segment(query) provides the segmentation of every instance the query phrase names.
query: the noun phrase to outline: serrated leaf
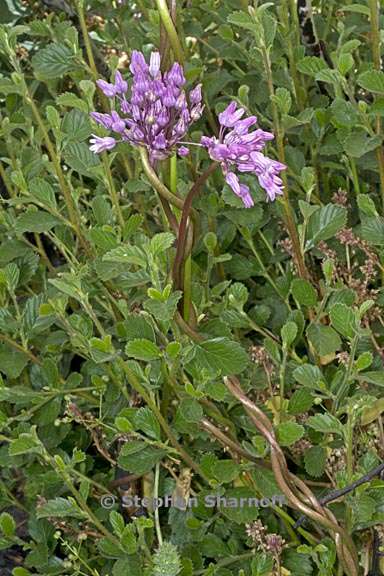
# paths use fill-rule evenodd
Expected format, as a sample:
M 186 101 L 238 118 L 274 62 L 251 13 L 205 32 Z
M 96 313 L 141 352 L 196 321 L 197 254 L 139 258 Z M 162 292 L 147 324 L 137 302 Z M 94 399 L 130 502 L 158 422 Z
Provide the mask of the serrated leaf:
M 384 94 L 384 72 L 377 70 L 369 70 L 360 74 L 357 80 L 358 84 L 363 88 L 371 92 L 380 94 Z
M 202 408 L 197 400 L 193 398 L 186 398 L 181 401 L 179 408 L 180 412 L 184 419 L 188 422 L 200 422 L 203 416 L 203 412 Z
M 334 416 L 328 413 L 318 414 L 314 416 L 309 417 L 307 421 L 307 425 L 315 430 L 325 433 L 332 433 L 340 435 L 343 435 L 343 427 L 339 420 Z
M 313 347 L 320 356 L 326 356 L 334 353 L 340 349 L 342 344 L 339 336 L 335 330 L 332 327 L 320 324 L 311 324 L 307 330 L 307 336 Z
M 103 261 L 107 261 L 120 263 L 127 264 L 134 264 L 141 267 L 146 267 L 147 263 L 147 259 L 145 253 L 142 249 L 137 246 L 126 244 L 124 244 L 110 251 L 103 256 Z
M 129 356 L 139 360 L 150 361 L 158 359 L 161 355 L 161 351 L 155 343 L 149 340 L 142 338 L 138 338 L 128 342 L 125 348 L 125 353 Z
M 25 367 L 28 364 L 29 360 L 28 356 L 22 352 L 15 349 L 4 343 L 0 343 L 0 371 L 8 377 L 13 379 L 18 378 Z
M 159 461 L 163 459 L 166 454 L 165 450 L 152 446 L 147 446 L 144 442 L 135 440 L 123 445 L 118 460 L 119 466 L 125 470 L 135 474 L 143 475 L 150 471 Z
M 370 216 L 362 216 L 361 221 L 361 234 L 362 238 L 371 244 L 379 246 L 384 246 L 384 219 L 380 216 L 368 217 Z
M 29 184 L 29 190 L 32 196 L 42 204 L 56 211 L 57 207 L 55 193 L 51 185 L 47 181 L 42 178 L 36 177 Z
M 6 512 L 2 512 L 0 515 L 0 529 L 2 533 L 5 537 L 10 538 L 15 534 L 16 528 L 16 523 L 14 519 L 10 514 Z
M 15 226 L 15 230 L 17 234 L 22 234 L 26 232 L 30 232 L 39 233 L 47 232 L 55 226 L 59 224 L 60 222 L 56 217 L 46 212 L 39 210 L 33 210 L 31 209 L 19 216 L 16 221 Z
M 205 368 L 211 372 L 220 373 L 223 375 L 237 374 L 243 371 L 246 367 L 248 363 L 248 355 L 240 344 L 225 337 L 219 337 L 203 342 L 196 346 L 196 351 L 195 358 L 202 368 Z
M 57 497 L 37 507 L 36 512 L 37 518 L 47 518 L 51 517 L 56 518 L 70 517 L 75 518 L 84 518 L 86 517 L 85 513 L 80 510 L 74 503 L 69 500 L 61 497 Z
M 177 304 L 180 299 L 182 294 L 181 291 L 174 291 L 166 301 L 152 300 L 146 300 L 144 303 L 144 308 L 154 316 L 156 320 L 163 321 L 170 321 L 174 316 L 177 308 Z
M 67 142 L 74 141 L 80 142 L 88 138 L 92 134 L 92 129 L 88 114 L 77 109 L 73 109 L 65 115 L 62 121 L 61 128 L 62 131 L 65 135 Z
M 172 246 L 175 240 L 175 236 L 172 233 L 166 232 L 162 233 L 159 233 L 152 237 L 150 244 L 150 249 L 153 257 L 157 256 L 161 253 L 165 251 Z
M 73 93 L 69 92 L 64 93 L 59 95 L 56 99 L 56 103 L 62 106 L 74 108 L 86 113 L 88 112 L 88 106 L 86 102 L 77 96 Z
M 341 206 L 332 204 L 328 204 L 318 210 L 310 217 L 308 229 L 308 234 L 309 238 L 308 247 L 312 247 L 319 242 L 334 237 L 337 232 L 346 225 L 347 219 L 347 212 L 345 208 Z
M 295 322 L 291 321 L 289 321 L 285 323 L 281 329 L 281 334 L 283 346 L 285 348 L 289 348 L 294 341 L 296 337 L 298 332 L 298 328 Z
M 336 303 L 330 310 L 330 317 L 332 325 L 340 334 L 346 337 L 351 339 L 355 335 L 356 329 L 356 319 L 353 310 L 349 307 L 342 303 Z
M 9 445 L 9 456 L 16 456 L 24 454 L 31 452 L 35 452 L 39 449 L 39 445 L 36 439 L 32 434 L 28 433 L 21 433 L 17 439 L 13 439 Z
M 254 32 L 258 32 L 259 28 L 247 13 L 242 11 L 234 11 L 226 18 L 229 23 L 240 27 Z
M 158 421 L 153 413 L 149 407 L 141 407 L 136 413 L 134 417 L 134 423 L 136 427 L 150 437 L 155 439 L 160 440 L 160 426 Z
M 306 56 L 297 63 L 297 67 L 300 72 L 304 74 L 311 75 L 309 76 L 315 77 L 317 73 L 324 69 L 329 68 L 323 59 L 313 56 Z
M 288 412 L 293 415 L 305 413 L 312 407 L 313 403 L 313 397 L 310 391 L 306 388 L 300 388 L 294 392 L 289 401 L 288 408 Z
M 75 55 L 72 50 L 63 44 L 55 43 L 51 43 L 46 48 L 42 48 L 32 57 L 32 64 L 35 74 L 39 79 L 48 80 L 59 78 L 68 73 L 77 70 L 79 66 L 75 59 Z
M 93 176 L 91 169 L 100 165 L 100 160 L 98 156 L 90 151 L 88 145 L 84 142 L 75 142 L 67 145 L 64 150 L 64 158 L 66 163 L 73 169 L 82 175 L 89 176 Z
M 281 446 L 289 446 L 293 444 L 299 440 L 304 436 L 305 430 L 303 426 L 292 421 L 288 421 L 280 424 L 276 426 L 277 438 Z
M 310 476 L 317 477 L 321 477 L 323 474 L 325 469 L 326 461 L 327 454 L 325 448 L 318 446 L 314 446 L 307 449 L 304 454 L 304 462 L 306 471 Z
M 316 305 L 318 296 L 317 292 L 313 286 L 306 279 L 297 278 L 292 281 L 291 290 L 292 294 L 295 299 L 300 304 L 308 307 Z

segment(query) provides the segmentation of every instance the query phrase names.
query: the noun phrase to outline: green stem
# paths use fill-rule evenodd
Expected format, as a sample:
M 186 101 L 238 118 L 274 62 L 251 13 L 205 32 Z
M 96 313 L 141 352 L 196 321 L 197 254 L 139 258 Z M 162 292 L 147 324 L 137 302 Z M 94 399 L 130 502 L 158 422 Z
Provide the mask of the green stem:
M 104 153 L 102 156 L 103 164 L 111 199 L 115 212 L 118 221 L 122 229 L 123 229 L 125 223 L 119 201 L 119 197 L 117 193 L 110 167 L 107 155 Z
M 374 65 L 376 70 L 381 70 L 381 43 L 379 23 L 379 11 L 380 9 L 378 0 L 369 0 L 368 2 L 370 11 L 371 31 L 372 52 Z M 383 207 L 384 209 L 384 153 L 382 145 L 380 145 L 376 152 L 379 170 L 380 181 L 380 185 Z M 381 137 L 382 129 L 382 121 L 379 113 L 376 118 L 376 133 Z
M 34 117 L 42 133 L 43 139 L 54 167 L 67 208 L 69 216 L 78 237 L 83 247 L 88 254 L 90 254 L 90 248 L 81 231 L 81 221 L 73 200 L 72 195 L 62 170 L 59 158 L 51 141 L 46 128 L 44 122 L 28 88 L 25 83 L 25 99 L 30 106 Z
M 89 65 L 93 76 L 96 81 L 99 75 L 97 69 L 94 58 L 91 43 L 88 32 L 87 26 L 84 15 L 84 0 L 77 0 L 76 4 L 79 21 L 83 37 L 86 51 Z
M 300 242 L 297 230 L 293 211 L 290 203 L 287 177 L 283 170 L 282 177 L 284 186 L 283 191 L 283 196 L 282 200 L 285 213 L 286 224 L 291 241 L 299 275 L 304 278 L 308 278 L 309 275 L 305 264 L 303 255 L 301 251 Z M 268 50 L 263 41 L 260 48 L 266 74 L 268 87 L 271 103 L 274 131 L 276 135 L 279 162 L 285 164 L 284 138 L 284 134 L 280 124 L 277 106 L 274 100 L 275 91 L 274 90 L 272 68 Z
M 161 196 L 171 204 L 179 209 L 183 209 L 184 204 L 183 200 L 172 194 L 168 188 L 161 182 L 152 166 L 150 164 L 148 156 L 147 151 L 144 147 L 140 147 L 139 150 L 141 160 L 143 168 L 148 179 L 155 189 L 159 194 Z
M 163 541 L 160 522 L 159 515 L 159 507 L 155 506 L 154 512 L 155 524 L 156 533 L 158 541 L 159 547 L 162 545 Z M 153 496 L 155 501 L 157 500 L 159 493 L 159 482 L 160 468 L 160 464 L 157 464 L 155 468 L 154 487 L 154 492 Z
M 182 65 L 184 61 L 184 55 L 177 31 L 175 27 L 172 19 L 168 9 L 167 0 L 155 0 L 158 12 L 159 12 L 160 18 L 167 33 L 172 49 L 175 59 Z
M 161 427 L 171 443 L 183 459 L 188 465 L 191 468 L 200 476 L 205 479 L 207 478 L 199 466 L 184 449 L 177 440 L 170 427 L 150 395 L 145 388 L 139 381 L 135 374 L 124 361 L 120 357 L 119 363 L 127 378 L 130 384 L 142 397 L 156 417 Z

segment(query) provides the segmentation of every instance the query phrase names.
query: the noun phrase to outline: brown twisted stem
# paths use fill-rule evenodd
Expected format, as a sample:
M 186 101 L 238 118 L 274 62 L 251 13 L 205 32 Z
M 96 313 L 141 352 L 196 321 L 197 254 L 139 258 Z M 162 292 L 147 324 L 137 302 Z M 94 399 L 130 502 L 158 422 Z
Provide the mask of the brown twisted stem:
M 199 177 L 193 185 L 184 201 L 182 209 L 182 215 L 179 226 L 179 230 L 177 244 L 177 249 L 173 269 L 174 284 L 176 289 L 182 289 L 182 268 L 185 257 L 187 236 L 188 236 L 188 221 L 191 211 L 194 198 L 198 195 L 207 179 L 214 171 L 218 165 L 217 163 L 212 163 Z
M 337 524 L 336 520 L 330 511 L 322 509 L 321 505 L 307 486 L 298 478 L 289 471 L 284 455 L 275 438 L 272 425 L 264 413 L 244 394 L 236 377 L 232 376 L 224 379 L 225 384 L 233 396 L 237 398 L 244 407 L 256 427 L 267 440 L 271 449 L 271 462 L 275 478 L 280 488 L 292 506 L 299 510 L 316 522 L 335 533 L 335 541 L 339 558 L 349 576 L 358 576 L 358 565 L 357 554 L 352 540 L 345 530 Z M 306 503 L 308 499 L 315 509 L 310 508 Z M 297 490 L 298 487 L 302 489 L 304 494 Z

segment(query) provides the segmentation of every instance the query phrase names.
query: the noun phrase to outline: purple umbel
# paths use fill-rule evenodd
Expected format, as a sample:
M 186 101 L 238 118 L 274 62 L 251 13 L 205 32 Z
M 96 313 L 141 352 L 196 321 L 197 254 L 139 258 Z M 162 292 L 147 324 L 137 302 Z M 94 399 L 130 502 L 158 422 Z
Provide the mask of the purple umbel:
M 257 123 L 257 118 L 253 116 L 243 119 L 244 108 L 237 108 L 236 102 L 231 102 L 225 110 L 219 116 L 220 129 L 219 138 L 202 136 L 201 144 L 208 149 L 209 154 L 212 159 L 220 163 L 227 182 L 237 196 L 240 197 L 246 207 L 252 207 L 254 203 L 248 187 L 240 182 L 238 176 L 234 173 L 234 169 L 240 172 L 252 172 L 256 174 L 262 188 L 266 191 L 269 200 L 273 201 L 277 195 L 283 194 L 282 180 L 279 176 L 279 172 L 285 169 L 285 165 L 267 157 L 261 153 L 267 141 L 274 139 L 273 134 L 259 129 L 249 132 L 249 129 Z
M 109 115 L 96 112 L 91 113 L 92 118 L 105 128 L 119 135 L 119 140 L 112 138 L 93 138 L 91 150 L 97 153 L 110 149 L 121 140 L 134 145 L 146 147 L 149 152 L 151 162 L 169 157 L 183 139 L 191 123 L 200 118 L 203 111 L 201 89 L 201 85 L 197 86 L 187 95 L 183 87 L 186 82 L 182 68 L 177 62 L 163 75 L 160 70 L 160 54 L 152 51 L 149 66 L 141 52 L 133 51 L 130 66 L 133 79 L 130 96 L 127 98 L 128 86 L 120 72 L 116 72 L 114 84 L 98 79 L 97 85 L 107 97 L 112 99 L 116 107 Z M 185 156 L 189 151 L 184 145 L 177 150 L 180 155 Z

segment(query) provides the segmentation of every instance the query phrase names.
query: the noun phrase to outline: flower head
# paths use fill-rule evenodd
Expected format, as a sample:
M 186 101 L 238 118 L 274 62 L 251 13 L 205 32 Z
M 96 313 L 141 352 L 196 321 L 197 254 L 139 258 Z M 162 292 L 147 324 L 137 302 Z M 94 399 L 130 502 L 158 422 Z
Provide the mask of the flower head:
M 103 80 L 98 80 L 97 85 L 108 98 L 114 98 L 115 109 L 109 114 L 103 114 L 96 112 L 91 113 L 92 118 L 105 128 L 119 135 L 119 140 L 111 138 L 114 142 L 125 141 L 138 146 L 142 146 L 148 149 L 151 161 L 168 157 L 183 139 L 192 122 L 200 118 L 203 110 L 202 102 L 201 85 L 196 86 L 188 95 L 183 87 L 186 82 L 182 68 L 179 63 L 174 63 L 168 71 L 162 74 L 160 56 L 158 52 L 151 53 L 149 65 L 141 52 L 133 51 L 130 64 L 130 69 L 133 79 L 129 96 L 128 85 L 120 73 L 116 72 L 114 83 L 109 83 Z M 91 150 L 98 152 L 105 150 L 107 145 L 94 142 Z M 178 151 L 180 155 L 185 155 L 189 152 L 185 146 L 181 146 Z
M 272 201 L 279 195 L 283 194 L 282 180 L 279 176 L 280 171 L 284 170 L 287 166 L 264 155 L 261 151 L 264 147 L 266 142 L 274 138 L 273 134 L 259 129 L 248 131 L 257 123 L 257 119 L 254 115 L 243 119 L 245 112 L 243 108 L 237 108 L 236 102 L 231 102 L 223 112 L 219 114 L 220 129 L 219 138 L 202 136 L 201 144 L 206 147 L 211 158 L 220 163 L 227 182 L 235 194 L 240 197 L 246 208 L 254 205 L 248 186 L 241 183 L 233 170 L 237 168 L 238 172 L 251 172 L 257 175 L 261 187 L 267 192 L 268 199 Z
M 99 137 L 93 134 L 93 138 L 90 139 L 91 147 L 90 145 L 90 150 L 96 153 L 100 153 L 104 151 L 112 149 L 115 145 L 116 144 L 116 140 L 112 137 Z

